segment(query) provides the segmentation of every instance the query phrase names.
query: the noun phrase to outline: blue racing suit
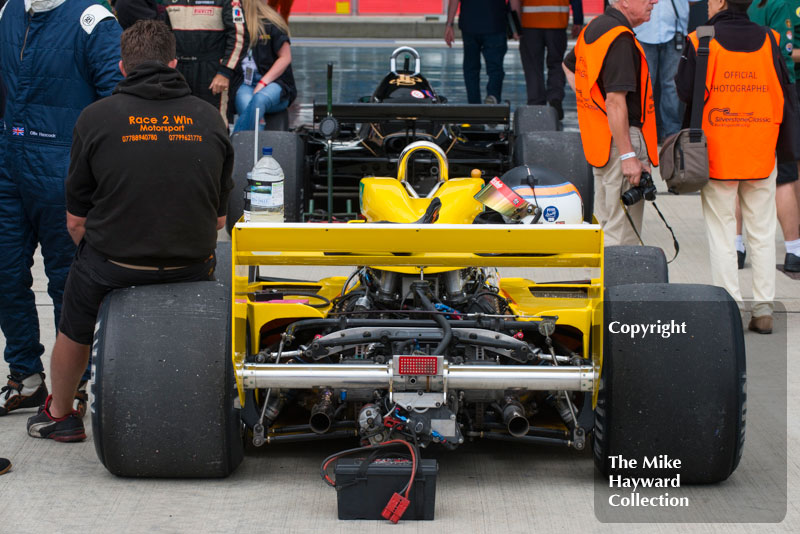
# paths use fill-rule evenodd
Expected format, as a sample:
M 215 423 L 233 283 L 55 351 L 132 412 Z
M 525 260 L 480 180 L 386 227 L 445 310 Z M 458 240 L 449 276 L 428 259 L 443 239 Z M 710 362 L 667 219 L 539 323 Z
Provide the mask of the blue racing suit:
M 65 188 L 73 128 L 81 111 L 89 104 L 110 94 L 122 76 L 119 70 L 121 28 L 108 10 L 91 0 L 8 0 L 0 15 L 0 73 L 7 90 L 6 107 L 0 125 L 0 326 L 6 339 L 4 355 L 12 373 L 26 376 L 43 370 L 41 358 L 44 349 L 39 340 L 39 324 L 32 285 L 33 254 L 39 243 L 48 280 L 48 293 L 54 303 L 55 325 L 59 322 L 63 290 L 75 248 L 66 228 Z

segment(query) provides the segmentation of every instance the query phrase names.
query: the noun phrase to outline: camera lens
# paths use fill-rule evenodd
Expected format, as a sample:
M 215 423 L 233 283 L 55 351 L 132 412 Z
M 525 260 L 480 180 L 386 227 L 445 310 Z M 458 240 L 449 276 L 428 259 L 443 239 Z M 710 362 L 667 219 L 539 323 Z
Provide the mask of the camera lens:
M 635 204 L 643 199 L 643 198 L 649 201 L 654 201 L 656 197 L 656 188 L 653 182 L 652 177 L 648 172 L 642 172 L 639 185 L 632 188 L 622 193 L 621 198 L 622 201 L 625 206 L 629 206 Z
M 624 205 L 629 206 L 641 201 L 643 197 L 642 190 L 641 186 L 636 186 L 622 193 L 621 198 Z

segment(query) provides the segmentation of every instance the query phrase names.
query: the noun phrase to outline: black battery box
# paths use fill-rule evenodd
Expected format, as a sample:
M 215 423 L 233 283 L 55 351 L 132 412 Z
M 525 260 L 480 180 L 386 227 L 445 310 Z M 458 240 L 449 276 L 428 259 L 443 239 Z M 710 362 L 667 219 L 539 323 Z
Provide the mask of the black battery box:
M 374 460 L 366 466 L 362 465 L 364 458 L 342 458 L 337 461 L 334 470 L 337 491 L 338 509 L 338 519 L 343 520 L 365 519 L 370 520 L 385 520 L 381 514 L 394 493 L 402 493 L 411 476 L 412 463 L 409 459 L 389 458 L 380 458 Z M 409 495 L 410 503 L 401 520 L 434 520 L 436 483 L 438 465 L 435 459 L 422 459 Z

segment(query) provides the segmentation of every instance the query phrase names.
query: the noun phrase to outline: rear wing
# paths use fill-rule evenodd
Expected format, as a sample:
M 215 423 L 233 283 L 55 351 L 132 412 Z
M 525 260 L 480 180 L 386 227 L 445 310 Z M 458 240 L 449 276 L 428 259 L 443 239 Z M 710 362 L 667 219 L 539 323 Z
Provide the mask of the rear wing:
M 448 104 L 382 103 L 349 103 L 347 104 L 332 104 L 332 115 L 340 122 L 368 123 L 377 122 L 420 120 L 454 123 L 489 124 L 510 124 L 510 103 L 496 104 L 452 105 Z M 315 124 L 327 115 L 327 105 L 315 103 L 313 109 L 313 120 Z
M 602 268 L 603 250 L 603 235 L 599 225 L 495 225 L 395 224 L 365 223 L 343 224 L 273 223 L 248 223 L 238 222 L 232 232 L 232 258 L 234 265 L 370 265 L 374 266 L 451 267 L 485 266 L 498 267 L 589 267 Z

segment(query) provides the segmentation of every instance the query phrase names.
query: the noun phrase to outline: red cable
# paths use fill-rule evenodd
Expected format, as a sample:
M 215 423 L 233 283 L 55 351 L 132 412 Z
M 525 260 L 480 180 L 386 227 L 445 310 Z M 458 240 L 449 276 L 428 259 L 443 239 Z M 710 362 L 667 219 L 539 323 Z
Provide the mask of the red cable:
M 412 471 L 410 480 L 404 496 L 407 500 L 414 481 L 417 465 L 417 461 L 415 452 L 412 446 L 407 441 L 396 439 L 395 440 L 391 440 L 378 444 L 379 446 L 394 444 L 402 444 L 409 448 L 412 459 Z M 328 476 L 327 471 L 328 466 L 334 461 L 345 455 L 346 454 L 340 454 L 329 459 L 323 466 L 324 477 L 329 484 L 335 487 L 335 482 Z M 370 445 L 362 448 L 366 449 L 374 447 L 376 445 Z

